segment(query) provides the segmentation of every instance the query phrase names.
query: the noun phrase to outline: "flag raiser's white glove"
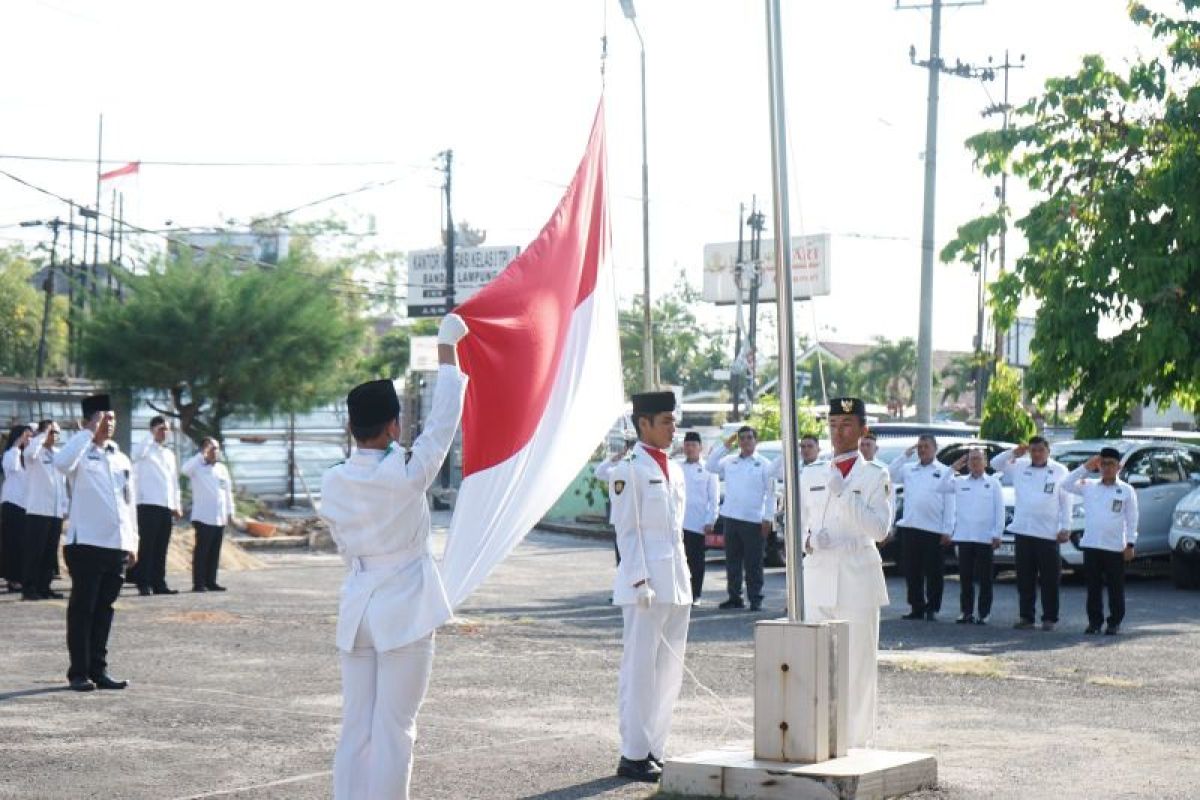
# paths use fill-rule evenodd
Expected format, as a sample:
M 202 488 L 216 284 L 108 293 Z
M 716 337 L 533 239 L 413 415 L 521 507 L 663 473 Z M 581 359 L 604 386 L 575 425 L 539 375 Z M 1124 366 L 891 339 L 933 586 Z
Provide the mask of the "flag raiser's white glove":
M 649 609 L 654 601 L 655 593 L 648 582 L 643 582 L 637 589 L 637 605 L 645 609 Z
M 437 337 L 437 344 L 454 346 L 468 333 L 469 329 L 461 317 L 453 313 L 444 316 L 439 326 Z
M 845 483 L 845 479 L 837 465 L 831 461 L 829 468 L 829 472 L 826 486 L 827 490 L 835 496 L 840 496 L 843 490 Z

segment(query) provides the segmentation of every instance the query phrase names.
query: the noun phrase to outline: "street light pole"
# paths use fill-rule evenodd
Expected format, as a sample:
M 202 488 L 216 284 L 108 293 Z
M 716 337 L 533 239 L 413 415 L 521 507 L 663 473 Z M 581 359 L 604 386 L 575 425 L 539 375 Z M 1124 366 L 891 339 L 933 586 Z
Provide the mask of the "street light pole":
M 646 58 L 644 41 L 637 23 L 633 0 L 620 0 L 623 13 L 632 24 L 638 39 L 640 52 L 641 116 L 642 162 L 641 172 L 642 188 L 643 277 L 644 281 L 643 304 L 643 388 L 648 391 L 654 387 L 653 344 L 652 335 L 649 236 L 648 162 L 647 129 L 646 81 Z

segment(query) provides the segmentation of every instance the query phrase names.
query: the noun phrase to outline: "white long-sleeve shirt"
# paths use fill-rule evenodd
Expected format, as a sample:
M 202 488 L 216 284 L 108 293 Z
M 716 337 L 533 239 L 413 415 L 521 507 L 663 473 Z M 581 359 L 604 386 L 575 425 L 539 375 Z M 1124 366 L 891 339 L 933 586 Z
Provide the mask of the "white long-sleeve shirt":
M 894 484 L 904 486 L 903 516 L 896 525 L 941 534 L 949 534 L 953 529 L 955 514 L 955 495 L 938 492 L 938 487 L 944 475 L 952 470 L 934 459 L 928 464 L 908 461 L 908 455 L 901 454 L 889 464 L 888 470 Z
M 225 525 L 233 515 L 235 508 L 232 490 L 232 481 L 226 466 L 219 461 L 212 464 L 206 462 L 201 454 L 197 453 L 183 465 L 180 472 L 191 480 L 192 502 L 191 521 L 221 527 Z
M 154 440 L 153 436 L 148 436 L 134 452 L 134 459 L 138 491 L 137 504 L 163 507 L 175 511 L 180 511 L 179 485 L 175 455 L 171 450 Z
M 992 476 L 984 474 L 977 478 L 971 475 L 961 476 L 955 474 L 953 469 L 947 468 L 937 488 L 940 493 L 953 495 L 955 499 L 955 511 L 952 533 L 953 542 L 988 544 L 1002 537 L 1005 520 L 1005 513 L 1001 483 Z
M 68 512 L 69 502 L 65 476 L 54 467 L 55 449 L 45 446 L 46 433 L 44 432 L 34 437 L 27 446 L 25 452 L 26 495 L 25 509 L 27 514 L 50 517 L 64 518 Z
M 705 527 L 714 524 L 717 518 L 720 495 L 719 478 L 713 473 L 708 471 L 700 461 L 690 463 L 685 460 L 677 461 L 684 476 L 685 486 L 685 506 L 683 520 L 683 530 L 695 533 L 703 533 Z
M 706 470 L 725 480 L 725 495 L 719 511 L 722 516 L 740 521 L 757 523 L 773 520 L 775 508 L 775 482 L 771 462 L 756 453 L 745 458 L 739 452 L 730 454 L 721 442 L 713 448 L 706 462 Z
M 2 462 L 4 478 L 2 487 L 0 487 L 0 502 L 10 503 L 25 508 L 26 476 L 21 456 L 23 452 L 15 445 L 4 451 Z
M 1110 485 L 1105 485 L 1098 479 L 1087 479 L 1087 470 L 1082 465 L 1070 473 L 1061 486 L 1061 491 L 1083 498 L 1085 518 L 1083 535 L 1079 547 L 1101 549 L 1120 552 L 1137 541 L 1139 516 L 1138 499 L 1135 490 L 1127 483 L 1119 479 Z
M 1014 533 L 1045 539 L 1055 539 L 1058 533 L 1069 529 L 1071 502 L 1070 497 L 1059 489 L 1067 474 L 1067 470 L 1062 464 L 1051 459 L 1042 467 L 1033 467 L 1030 458 L 1013 459 L 1013 449 L 999 454 L 992 459 L 991 466 L 994 471 L 1008 477 L 1014 488 L 1015 500 L 1014 517 L 1008 528 Z
M 96 546 L 136 553 L 138 549 L 138 531 L 134 504 L 136 480 L 130 460 L 111 439 L 102 446 L 95 445 L 91 430 L 83 429 L 75 434 L 54 457 L 54 466 L 67 477 L 72 490 L 66 543 Z

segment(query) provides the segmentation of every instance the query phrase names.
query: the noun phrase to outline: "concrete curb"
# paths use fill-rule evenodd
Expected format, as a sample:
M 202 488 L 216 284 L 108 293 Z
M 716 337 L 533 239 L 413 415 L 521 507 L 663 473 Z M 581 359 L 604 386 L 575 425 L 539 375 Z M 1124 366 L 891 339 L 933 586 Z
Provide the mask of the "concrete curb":
M 542 519 L 536 526 L 540 530 L 577 536 L 584 538 L 611 541 L 616 537 L 612 526 L 581 523 L 565 520 Z
M 244 550 L 253 551 L 266 551 L 304 549 L 308 549 L 308 536 L 278 535 L 271 537 L 235 537 L 230 539 Z

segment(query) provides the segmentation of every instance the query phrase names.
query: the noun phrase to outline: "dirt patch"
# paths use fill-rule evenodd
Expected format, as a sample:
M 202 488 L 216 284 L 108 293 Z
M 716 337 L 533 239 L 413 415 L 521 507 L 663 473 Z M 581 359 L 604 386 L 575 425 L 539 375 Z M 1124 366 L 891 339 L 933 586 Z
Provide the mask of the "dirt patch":
M 216 610 L 214 611 L 197 611 L 181 612 L 158 617 L 155 621 L 162 623 L 181 624 L 234 624 L 246 621 L 242 617 L 225 611 Z

